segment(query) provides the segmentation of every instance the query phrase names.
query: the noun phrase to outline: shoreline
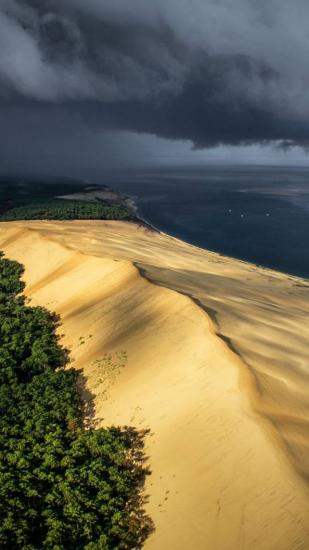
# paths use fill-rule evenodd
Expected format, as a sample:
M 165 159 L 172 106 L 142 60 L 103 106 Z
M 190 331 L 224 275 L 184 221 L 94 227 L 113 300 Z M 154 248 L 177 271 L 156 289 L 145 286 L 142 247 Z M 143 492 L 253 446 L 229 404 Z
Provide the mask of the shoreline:
M 231 256 L 227 255 L 222 251 L 211 249 L 207 247 L 203 247 L 197 244 L 194 241 L 188 240 L 183 236 L 173 235 L 161 229 L 146 218 L 145 218 L 140 214 L 137 201 L 135 196 L 131 195 L 124 195 L 131 201 L 133 206 L 136 217 L 136 222 L 141 224 L 156 232 L 166 235 L 177 240 L 182 241 L 194 247 L 205 251 L 214 253 L 226 258 L 228 258 L 251 264 L 259 268 L 277 272 L 289 276 L 301 279 L 309 282 L 309 276 L 301 275 L 287 271 L 283 271 L 279 269 L 275 266 L 271 266 L 267 264 L 260 263 L 238 256 Z
M 309 276 L 300 275 L 280 270 L 275 267 L 264 264 L 251 261 L 243 257 L 226 255 L 224 252 L 203 247 L 181 236 L 173 235 L 161 229 L 146 218 L 143 217 L 139 211 L 137 200 L 134 195 L 124 195 L 117 191 L 115 192 L 121 199 L 121 197 L 129 200 L 132 206 L 135 218 L 132 222 L 145 227 L 155 232 L 187 244 L 203 251 L 216 254 L 225 258 L 242 262 L 255 266 L 257 268 L 280 273 L 284 275 L 306 281 L 309 283 Z
M 156 233 L 168 236 L 169 238 L 184 242 L 188 245 L 207 252 L 216 254 L 224 258 L 228 258 L 252 265 L 257 268 L 280 273 L 290 277 L 309 282 L 309 277 L 288 271 L 279 270 L 276 266 L 271 266 L 267 264 L 255 262 L 242 256 L 233 256 L 227 255 L 222 251 L 202 246 L 191 240 L 187 240 L 185 236 L 181 235 L 174 235 L 162 229 L 143 216 L 139 210 L 137 197 L 132 195 L 113 190 L 112 186 L 101 184 L 93 184 L 89 182 L 80 182 L 81 189 L 78 191 L 68 192 L 61 195 L 54 195 L 54 198 L 71 199 L 89 201 L 102 201 L 109 205 L 121 206 L 127 209 L 132 218 L 130 222 L 138 225 Z
M 113 190 L 109 185 L 92 184 L 94 185 L 87 185 L 83 193 L 64 194 L 56 198 L 69 199 L 74 199 L 96 201 L 103 201 L 110 205 L 117 205 L 126 208 L 132 217 L 131 223 L 136 223 L 136 224 L 152 231 L 160 233 L 159 229 L 149 221 L 145 219 L 139 214 L 136 199 L 133 195 L 126 194 Z
M 144 227 L 149 230 L 162 235 L 169 239 L 172 239 L 181 243 L 185 243 L 187 245 L 203 252 L 216 255 L 226 260 L 236 261 L 244 264 L 253 266 L 258 269 L 276 273 L 304 282 L 308 283 L 309 287 L 309 277 L 299 275 L 288 272 L 284 272 L 264 264 L 260 264 L 247 260 L 247 259 L 234 256 L 229 256 L 223 253 L 216 250 L 212 250 L 208 248 L 204 248 L 192 242 L 186 240 L 177 236 L 175 236 L 160 229 L 139 215 L 137 209 L 137 215 L 136 219 L 129 222 L 130 223 L 135 223 L 139 226 Z

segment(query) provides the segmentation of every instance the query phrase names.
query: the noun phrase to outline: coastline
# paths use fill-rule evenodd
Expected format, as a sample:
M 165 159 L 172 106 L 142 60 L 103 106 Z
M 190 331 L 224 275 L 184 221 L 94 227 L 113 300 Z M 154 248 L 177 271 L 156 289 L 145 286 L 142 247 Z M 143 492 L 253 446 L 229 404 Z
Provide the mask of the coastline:
M 190 241 L 168 233 L 162 230 L 158 226 L 152 225 L 150 221 L 140 216 L 137 208 L 136 213 L 136 219 L 131 221 L 139 226 L 144 227 L 169 239 L 175 240 L 177 242 L 184 243 L 191 247 L 206 253 L 209 254 L 213 254 L 222 258 L 227 261 L 229 260 L 239 262 L 248 265 L 253 266 L 257 269 L 280 274 L 292 279 L 292 280 L 296 280 L 302 283 L 307 283 L 309 287 L 309 278 L 288 272 L 282 271 L 269 266 L 265 264 L 256 263 L 240 257 L 232 256 L 227 255 L 222 252 L 202 247 Z
M 123 207 L 133 216 L 131 222 L 155 232 L 160 232 L 160 230 L 154 226 L 151 222 L 145 219 L 139 214 L 136 199 L 133 195 L 126 194 L 113 190 L 110 186 L 97 184 L 93 185 L 87 185 L 82 193 L 73 193 L 60 195 L 56 198 L 67 199 L 72 199 L 88 201 L 102 201 L 109 205 L 115 205 Z
M 92 184 L 89 182 L 78 183 L 80 189 L 71 191 L 67 188 L 67 193 L 59 195 L 52 195 L 56 198 L 95 202 L 103 202 L 111 206 L 119 206 L 125 208 L 131 216 L 131 222 L 136 224 L 149 230 L 166 236 L 177 241 L 184 242 L 191 246 L 209 253 L 213 253 L 223 257 L 253 265 L 258 268 L 281 273 L 291 277 L 305 281 L 309 281 L 309 278 L 304 275 L 280 269 L 276 266 L 261 262 L 257 262 L 242 255 L 230 255 L 221 250 L 207 246 L 202 246 L 193 239 L 189 239 L 185 235 L 179 234 L 172 234 L 154 223 L 140 212 L 138 205 L 138 201 L 135 195 L 124 193 L 120 191 L 116 191 L 108 185 L 102 184 Z
M 226 258 L 252 264 L 259 268 L 281 273 L 293 277 L 309 281 L 309 276 L 304 274 L 294 273 L 280 268 L 276 265 L 271 265 L 266 263 L 254 261 L 243 255 L 233 255 L 227 254 L 224 250 L 220 250 L 217 248 L 211 248 L 209 245 L 205 246 L 198 244 L 195 239 L 190 239 L 185 235 L 178 232 L 173 234 L 168 231 L 168 230 L 160 228 L 159 224 L 155 224 L 148 218 L 142 215 L 139 210 L 138 203 L 135 196 L 127 195 L 133 201 L 136 216 L 136 220 L 141 220 L 142 224 L 145 224 L 154 230 L 178 240 L 186 242 L 187 244 L 206 251 L 215 253 Z

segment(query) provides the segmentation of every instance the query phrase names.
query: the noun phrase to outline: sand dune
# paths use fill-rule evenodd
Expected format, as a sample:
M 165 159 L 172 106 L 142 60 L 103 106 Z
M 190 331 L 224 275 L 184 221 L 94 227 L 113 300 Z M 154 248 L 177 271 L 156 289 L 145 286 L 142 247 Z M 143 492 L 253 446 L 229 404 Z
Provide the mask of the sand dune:
M 157 528 L 145 545 L 146 550 L 209 550 L 263 549 L 294 550 L 309 548 L 309 494 L 307 481 L 309 473 L 309 385 L 308 381 L 309 285 L 304 281 L 199 249 L 165 235 L 153 233 L 132 224 L 117 222 L 20 222 L 0 224 L 0 249 L 26 266 L 27 295 L 35 302 L 61 313 L 63 323 L 64 343 L 72 349 L 72 364 L 81 371 L 85 379 L 84 398 L 94 395 L 95 417 L 101 425 L 124 424 L 151 429 L 146 442 L 152 474 L 147 483 L 148 508 Z

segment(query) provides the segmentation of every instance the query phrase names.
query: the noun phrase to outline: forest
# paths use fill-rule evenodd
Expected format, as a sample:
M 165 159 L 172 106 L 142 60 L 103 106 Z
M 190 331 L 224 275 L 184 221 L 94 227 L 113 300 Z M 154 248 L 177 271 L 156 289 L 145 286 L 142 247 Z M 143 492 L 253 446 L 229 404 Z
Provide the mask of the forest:
M 88 219 L 105 220 L 133 220 L 133 215 L 127 209 L 121 206 L 108 204 L 102 202 L 62 199 L 49 199 L 42 201 L 34 202 L 24 205 L 15 207 L 8 210 L 0 215 L 0 221 L 29 220 L 33 220 L 37 219 L 44 220 L 84 220 Z
M 143 435 L 133 429 L 113 427 L 104 429 L 84 428 L 83 423 L 83 404 L 77 389 L 77 372 L 68 366 L 70 354 L 60 344 L 57 330 L 61 322 L 56 315 L 41 307 L 32 307 L 22 293 L 25 285 L 21 279 L 24 267 L 0 254 L 0 507 L 0 545 L 1 549 L 114 550 L 126 550 L 140 547 L 151 529 L 151 521 L 143 510 L 142 487 L 148 471 L 144 464 Z

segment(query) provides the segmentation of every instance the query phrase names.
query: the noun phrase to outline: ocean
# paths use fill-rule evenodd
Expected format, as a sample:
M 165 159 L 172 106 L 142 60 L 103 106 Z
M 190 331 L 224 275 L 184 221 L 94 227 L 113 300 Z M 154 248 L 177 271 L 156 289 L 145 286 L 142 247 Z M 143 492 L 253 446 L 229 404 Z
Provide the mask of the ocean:
M 195 245 L 233 257 L 245 260 L 291 274 L 309 278 L 309 168 L 281 167 L 213 166 L 200 168 L 179 168 L 149 169 L 110 175 L 106 180 L 96 183 L 107 183 L 117 190 L 132 196 L 136 203 L 139 215 L 151 224 L 163 231 Z

